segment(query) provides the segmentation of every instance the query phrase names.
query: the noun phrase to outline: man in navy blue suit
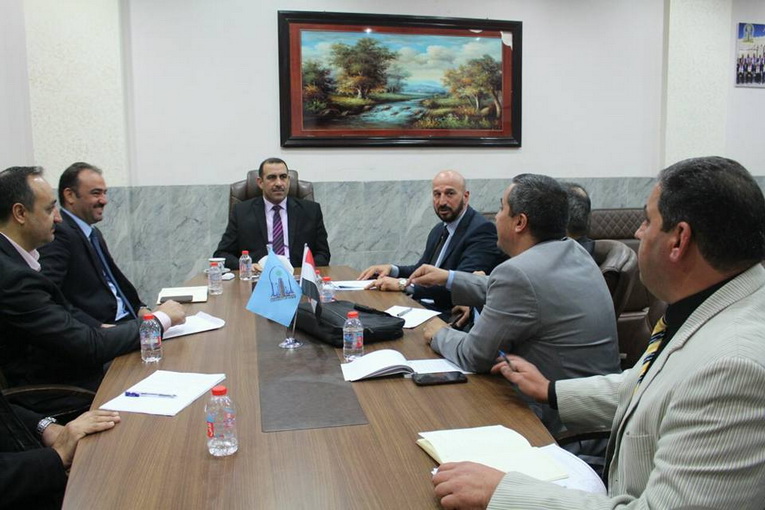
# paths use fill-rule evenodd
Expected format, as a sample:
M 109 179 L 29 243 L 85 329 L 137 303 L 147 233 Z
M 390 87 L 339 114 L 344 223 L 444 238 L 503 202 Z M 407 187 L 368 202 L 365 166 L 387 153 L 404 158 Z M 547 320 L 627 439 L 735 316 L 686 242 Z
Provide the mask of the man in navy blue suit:
M 399 266 L 391 264 L 375 265 L 364 270 L 358 278 L 362 280 L 377 277 L 376 281 L 369 286 L 382 291 L 396 291 L 405 292 L 430 307 L 443 312 L 450 311 L 452 307 L 451 294 L 444 286 L 436 286 L 427 288 L 419 286 L 406 286 L 406 279 L 419 267 L 424 264 L 429 264 L 445 269 L 467 272 L 482 271 L 487 274 L 504 259 L 497 246 L 497 235 L 495 226 L 479 213 L 469 206 L 470 193 L 467 189 L 464 177 L 456 171 L 449 170 L 438 173 L 432 181 L 432 194 L 434 211 L 441 221 L 433 228 L 428 236 L 424 253 L 416 264 Z

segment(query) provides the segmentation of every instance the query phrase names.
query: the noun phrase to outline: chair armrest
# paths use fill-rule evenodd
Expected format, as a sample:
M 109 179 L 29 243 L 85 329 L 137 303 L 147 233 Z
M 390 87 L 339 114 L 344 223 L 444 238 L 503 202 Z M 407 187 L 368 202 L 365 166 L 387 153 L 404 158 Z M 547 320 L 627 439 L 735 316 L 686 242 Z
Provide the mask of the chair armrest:
M 581 441 L 597 439 L 608 439 L 612 430 L 608 429 L 594 429 L 587 431 L 578 431 L 574 432 L 570 431 L 565 431 L 557 434 L 554 438 L 559 446 L 563 446 L 569 444 Z

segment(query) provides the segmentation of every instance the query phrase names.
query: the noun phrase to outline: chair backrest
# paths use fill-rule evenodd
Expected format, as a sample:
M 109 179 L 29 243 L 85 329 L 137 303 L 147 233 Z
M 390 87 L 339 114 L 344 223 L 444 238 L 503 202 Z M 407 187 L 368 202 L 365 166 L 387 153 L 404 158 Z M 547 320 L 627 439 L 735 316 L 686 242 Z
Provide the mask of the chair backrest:
M 623 312 L 638 274 L 638 266 L 636 253 L 623 243 L 618 241 L 602 239 L 595 241 L 595 246 L 593 256 L 599 266 L 607 284 L 612 297 L 616 318 Z
M 262 191 L 257 184 L 258 170 L 256 169 L 248 172 L 245 180 L 237 181 L 230 186 L 230 190 L 229 213 L 235 204 L 258 196 L 262 196 Z M 313 186 L 312 182 L 299 180 L 297 170 L 290 169 L 288 172 L 290 179 L 290 187 L 288 191 L 288 196 L 311 201 L 315 201 Z

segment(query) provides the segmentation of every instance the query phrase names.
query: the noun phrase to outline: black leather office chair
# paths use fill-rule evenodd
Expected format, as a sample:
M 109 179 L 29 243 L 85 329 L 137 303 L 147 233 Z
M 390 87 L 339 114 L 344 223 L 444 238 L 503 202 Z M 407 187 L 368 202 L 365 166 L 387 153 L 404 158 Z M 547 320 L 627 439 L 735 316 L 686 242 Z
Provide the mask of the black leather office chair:
M 48 414 L 61 422 L 65 423 L 88 411 L 95 396 L 95 392 L 75 386 L 55 384 L 31 385 L 8 387 L 7 382 L 1 370 L 0 372 L 0 390 L 8 402 L 27 407 L 23 405 L 30 400 L 34 401 L 72 397 L 81 403 L 55 413 Z
M 262 195 L 262 191 L 257 184 L 258 170 L 256 169 L 248 172 L 246 179 L 233 183 L 230 187 L 230 192 L 229 213 L 235 204 Z M 288 171 L 290 179 L 290 187 L 288 191 L 288 196 L 311 201 L 315 201 L 313 186 L 312 182 L 299 180 L 298 171 L 291 169 Z

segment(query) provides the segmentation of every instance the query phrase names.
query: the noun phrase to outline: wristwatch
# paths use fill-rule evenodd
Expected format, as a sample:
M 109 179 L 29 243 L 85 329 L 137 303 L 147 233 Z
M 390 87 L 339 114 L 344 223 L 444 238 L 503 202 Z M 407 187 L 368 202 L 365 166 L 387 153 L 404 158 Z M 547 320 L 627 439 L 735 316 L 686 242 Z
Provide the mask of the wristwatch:
M 399 278 L 398 281 L 399 290 L 400 292 L 404 292 L 406 288 L 406 284 L 407 280 L 406 278 Z
M 52 424 L 57 423 L 56 419 L 52 417 L 45 417 L 40 420 L 37 425 L 36 428 L 37 433 L 41 436 L 46 429 Z

